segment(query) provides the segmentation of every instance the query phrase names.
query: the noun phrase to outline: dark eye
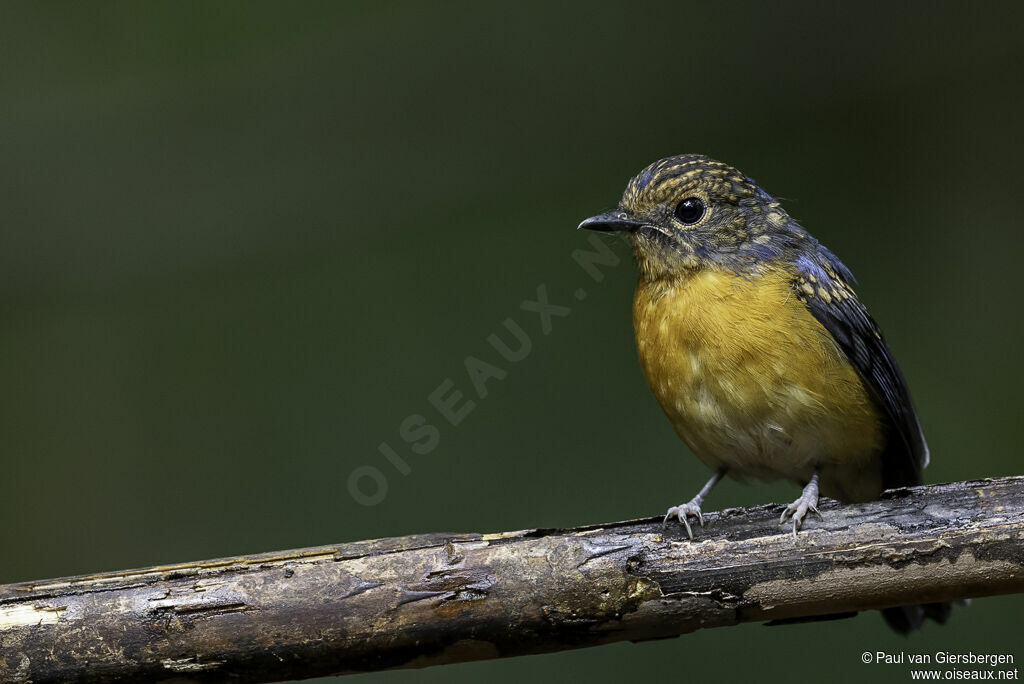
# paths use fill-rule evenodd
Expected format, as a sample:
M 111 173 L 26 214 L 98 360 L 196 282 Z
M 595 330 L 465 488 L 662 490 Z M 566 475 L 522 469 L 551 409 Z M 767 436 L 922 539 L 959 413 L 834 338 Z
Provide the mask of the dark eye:
M 703 216 L 705 212 L 705 206 L 703 201 L 696 197 L 688 197 L 679 202 L 675 209 L 675 215 L 683 224 L 693 224 L 699 221 Z

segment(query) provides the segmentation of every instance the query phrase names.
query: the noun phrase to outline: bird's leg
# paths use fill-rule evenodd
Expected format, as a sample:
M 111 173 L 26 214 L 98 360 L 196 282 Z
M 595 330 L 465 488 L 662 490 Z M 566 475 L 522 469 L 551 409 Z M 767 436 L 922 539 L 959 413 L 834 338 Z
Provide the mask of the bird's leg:
M 724 468 L 717 471 L 694 497 L 687 503 L 669 508 L 663 521 L 663 528 L 674 515 L 684 525 L 689 538 L 693 539 L 692 530 L 687 518 L 691 515 L 696 516 L 701 526 L 704 524 L 701 507 L 702 502 L 712 489 L 727 472 Z
M 804 488 L 800 497 L 784 509 L 780 518 L 780 524 L 785 523 L 787 516 L 792 516 L 793 524 L 793 534 L 795 538 L 805 516 L 810 511 L 821 517 L 817 507 L 819 496 L 819 489 L 818 482 L 819 476 L 816 471 L 809 482 Z

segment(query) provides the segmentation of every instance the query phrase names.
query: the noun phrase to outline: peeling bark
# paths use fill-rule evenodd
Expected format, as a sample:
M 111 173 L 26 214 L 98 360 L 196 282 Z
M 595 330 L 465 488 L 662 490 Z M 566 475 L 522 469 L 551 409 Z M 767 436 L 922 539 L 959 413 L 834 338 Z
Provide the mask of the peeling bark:
M 705 514 L 706 524 L 691 543 L 677 524 L 664 529 L 656 518 L 561 530 L 528 530 L 495 534 L 427 534 L 53 580 L 0 586 L 0 682 L 217 681 L 262 682 L 555 651 L 619 641 L 659 638 L 743 622 L 813 617 L 900 605 L 1024 591 L 1024 476 L 895 490 L 879 501 L 847 506 L 823 499 L 823 520 L 809 519 L 796 540 L 777 521 L 779 508 L 770 505 Z

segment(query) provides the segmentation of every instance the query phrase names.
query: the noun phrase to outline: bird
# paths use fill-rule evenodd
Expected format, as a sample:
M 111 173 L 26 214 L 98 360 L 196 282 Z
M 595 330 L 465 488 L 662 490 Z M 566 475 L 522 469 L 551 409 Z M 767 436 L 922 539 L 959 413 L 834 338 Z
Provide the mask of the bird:
M 783 209 L 781 203 L 732 166 L 701 154 L 683 154 L 655 161 L 630 180 L 616 209 L 587 218 L 578 225 L 582 229 L 626 234 L 633 247 L 639 274 L 633 301 L 633 325 L 640 364 L 650 388 L 679 437 L 714 474 L 692 499 L 668 509 L 663 524 L 677 518 L 692 540 L 691 517 L 703 527 L 702 506 L 711 489 L 723 478 L 793 481 L 802 487 L 801 495 L 782 510 L 780 525 L 790 520 L 794 538 L 809 513 L 817 514 L 820 495 L 850 503 L 877 499 L 884 489 L 922 484 L 922 469 L 929 464 L 929 450 L 905 379 L 878 326 L 853 289 L 856 281 L 848 268 Z M 950 613 L 949 603 L 883 609 L 886 621 L 901 634 L 919 627 L 926 617 L 943 623 Z

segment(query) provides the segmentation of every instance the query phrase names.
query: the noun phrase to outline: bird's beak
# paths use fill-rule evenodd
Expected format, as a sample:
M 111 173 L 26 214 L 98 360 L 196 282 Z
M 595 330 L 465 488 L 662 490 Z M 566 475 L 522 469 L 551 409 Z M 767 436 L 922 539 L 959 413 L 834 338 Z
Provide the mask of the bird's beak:
M 634 232 L 645 224 L 632 218 L 624 211 L 618 210 L 597 215 L 586 219 L 579 224 L 578 229 L 586 229 L 607 232 Z

